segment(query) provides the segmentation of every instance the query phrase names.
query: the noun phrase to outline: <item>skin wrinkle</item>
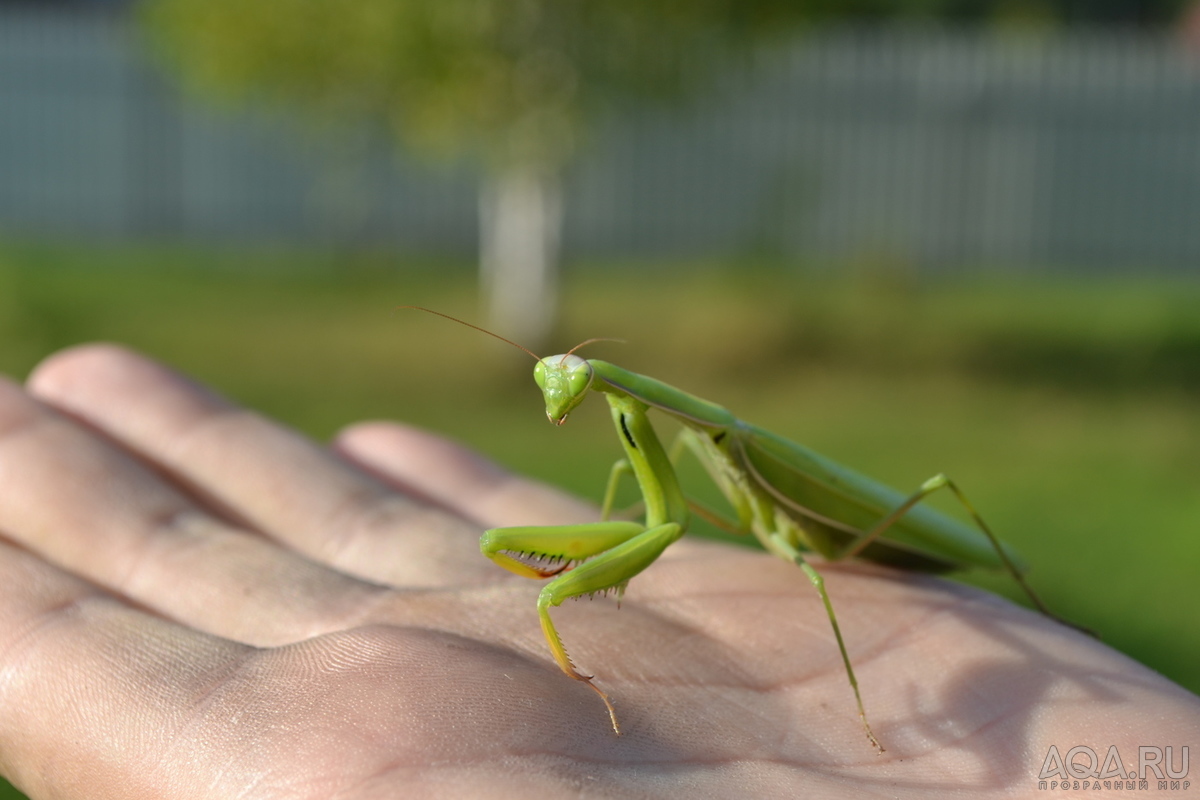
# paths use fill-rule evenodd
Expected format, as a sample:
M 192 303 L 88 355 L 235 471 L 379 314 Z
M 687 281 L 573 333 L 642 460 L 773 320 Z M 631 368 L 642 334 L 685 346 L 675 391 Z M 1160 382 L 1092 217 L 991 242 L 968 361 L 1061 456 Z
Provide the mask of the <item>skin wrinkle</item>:
M 113 600 L 109 594 L 100 589 L 73 596 L 69 599 L 41 610 L 16 632 L 0 650 L 0 670 L 0 686 L 7 684 L 3 677 L 6 673 L 11 674 L 21 671 L 20 662 L 28 658 L 28 652 L 22 652 L 22 646 L 31 649 L 36 644 L 35 640 L 57 625 L 66 624 L 85 614 L 85 606 L 97 601 Z
M 410 486 L 404 482 L 386 474 L 381 468 L 369 462 L 356 459 L 353 454 L 342 450 L 340 442 L 334 441 L 331 452 L 338 457 L 343 464 L 349 468 L 360 470 L 373 479 L 381 483 L 384 490 L 380 492 L 380 498 L 389 498 L 399 491 L 415 503 L 426 506 L 431 510 L 453 515 L 458 512 L 446 501 L 418 488 Z M 478 524 L 481 531 L 484 526 L 476 520 L 468 519 L 470 523 Z
M 907 650 L 916 653 L 923 652 L 924 648 L 919 644 L 918 637 L 927 637 L 931 626 L 925 625 L 913 625 L 898 629 L 879 643 L 879 647 L 857 655 L 855 663 L 868 663 L 886 654 L 886 648 L 891 647 L 898 651 Z M 961 615 L 961 610 L 948 605 L 943 606 L 932 606 L 924 618 L 928 620 Z M 1015 709 L 1011 704 L 1003 709 L 997 709 L 986 724 L 1002 720 L 1005 714 L 1013 715 Z M 928 749 L 914 751 L 910 740 L 905 746 L 906 752 L 912 755 L 936 752 L 937 747 L 932 743 Z M 979 731 L 973 729 L 971 733 L 964 735 L 957 728 L 954 733 L 955 741 L 964 741 L 972 736 L 977 736 Z M 1026 695 L 1017 710 L 1033 705 Z M 1019 627 L 1021 622 L 1017 619 L 1005 619 L 1005 623 Z M 973 686 L 968 685 L 969 689 L 977 695 L 982 696 Z M 905 647 L 901 644 L 906 639 L 910 640 L 910 646 Z M 995 707 L 995 703 L 989 703 L 989 707 Z M 977 598 L 968 598 L 969 602 Z
M 937 740 L 927 736 L 928 744 L 923 748 L 914 747 L 912 737 L 908 737 L 905 746 L 905 758 L 915 758 L 925 755 L 935 755 L 941 753 L 945 748 L 950 747 L 965 751 L 974 749 L 971 742 L 978 739 L 997 725 L 1011 721 L 1012 712 L 1035 708 L 1037 704 L 1032 695 L 1015 705 L 1010 705 L 977 724 L 965 729 L 960 725 L 955 726 L 949 742 Z M 994 745 L 988 744 L 985 749 L 994 751 Z
M 457 594 L 452 590 L 445 590 L 433 588 L 406 589 L 384 586 L 374 586 L 364 582 L 364 587 L 371 591 L 366 592 L 366 596 L 360 599 L 361 608 L 352 613 L 347 611 L 341 625 L 331 628 L 330 631 L 341 630 L 354 630 L 388 617 L 399 601 L 409 601 L 416 597 L 428 597 L 440 594 L 447 595 Z M 410 627 L 413 623 L 407 623 Z
M 266 651 L 251 645 L 235 645 L 239 650 L 231 657 L 226 653 L 213 672 L 216 676 L 197 692 L 188 692 L 189 698 L 188 708 L 180 717 L 171 735 L 162 737 L 162 741 L 170 743 L 161 749 L 156 763 L 165 777 L 162 783 L 170 785 L 169 770 L 181 762 L 195 762 L 197 750 L 206 750 L 208 739 L 204 734 L 205 726 L 211 723 L 211 707 L 218 697 L 228 694 L 235 683 L 242 680 L 246 686 L 253 683 L 245 679 L 250 663 Z M 255 775 L 254 771 L 245 772 L 233 766 L 247 754 L 245 748 L 229 752 L 209 784 L 215 788 L 221 785 L 221 777 L 226 773 Z M 186 753 L 182 759 L 175 755 L 181 752 Z M 247 792 L 254 786 L 254 781 L 250 781 Z
M 200 498 L 208 499 L 205 491 L 192 483 L 185 472 L 177 469 L 177 465 L 186 463 L 195 439 L 203 435 L 207 426 L 217 427 L 222 419 L 245 418 L 263 419 L 255 412 L 235 406 L 219 395 L 190 382 L 187 388 L 204 393 L 208 404 L 201 410 L 193 410 L 187 424 L 174 426 L 157 438 L 157 455 L 150 457 L 139 447 L 131 443 L 128 431 L 112 429 L 84 404 L 78 402 L 78 388 L 89 388 L 86 381 L 62 380 L 63 369 L 53 369 L 56 361 L 77 358 L 83 353 L 69 351 L 45 362 L 36 369 L 29 379 L 30 386 L 52 404 L 54 409 L 82 425 L 88 430 L 119 446 L 132 447 L 139 452 L 146 467 L 161 472 L 195 490 Z M 128 359 L 130 353 L 117 345 L 89 345 L 93 358 L 100 356 L 116 365 Z M 171 375 L 172 380 L 182 380 L 177 376 Z M 85 372 L 83 378 L 91 377 Z
M 225 439 L 237 440 L 245 427 L 252 429 L 267 421 L 259 413 L 233 406 L 220 396 L 210 394 L 211 400 L 218 406 L 190 409 L 185 423 L 172 425 L 155 440 L 170 442 L 165 446 L 160 445 L 156 453 L 144 456 L 170 477 L 187 487 L 188 491 L 205 504 L 249 530 L 273 536 L 269 526 L 263 525 L 262 521 L 245 515 L 231 499 L 214 489 L 213 482 L 205 477 L 192 477 L 182 466 L 193 460 L 200 463 L 211 463 L 205 457 L 215 442 Z M 320 449 L 295 434 L 288 436 L 288 444 L 297 444 L 319 458 L 321 454 Z M 130 438 L 122 433 L 122 444 Z M 139 444 L 133 444 L 141 452 L 145 451 Z
M 202 403 L 196 398 L 188 398 L 187 409 L 181 414 L 177 408 L 171 417 L 183 417 L 155 432 L 156 454 L 155 460 L 173 467 L 188 463 L 196 448 L 208 441 L 221 440 L 225 429 L 236 431 L 247 421 L 253 422 L 265 419 L 258 412 L 232 404 L 227 399 L 207 391 Z M 97 422 L 104 422 L 107 429 L 112 425 L 106 417 L 100 421 L 87 407 L 74 401 L 75 395 L 71 381 L 65 384 L 57 380 L 45 380 L 40 370 L 31 380 L 32 384 L 51 396 L 55 403 L 71 408 Z M 178 406 L 177 375 L 167 375 L 170 386 L 166 391 L 162 389 L 153 390 L 160 394 L 169 394 Z M 140 429 L 133 437 L 124 426 L 113 432 L 123 440 L 140 439 L 148 432 Z M 113 361 L 125 361 L 125 351 L 115 350 L 121 357 Z M 162 425 L 160 414 L 158 425 Z
M 43 408 L 28 414 L 26 419 L 15 425 L 6 426 L 4 430 L 0 430 L 0 454 L 11 452 L 14 440 L 19 441 L 24 438 L 31 438 L 36 441 L 39 437 L 54 438 L 53 434 L 64 433 L 70 436 L 74 431 L 68 426 L 73 425 L 51 409 Z M 149 554 L 134 543 L 125 550 L 124 558 L 135 559 L 122 574 L 109 579 L 108 583 L 120 591 L 132 583 L 132 577 L 138 570 L 137 562 Z M 149 515 L 152 523 L 156 517 L 169 519 L 189 510 L 186 499 L 172 490 L 164 501 L 165 508 L 149 510 Z M 153 535 L 143 529 L 145 534 L 141 537 L 147 543 Z M 151 529 L 157 529 L 160 525 L 152 524 Z M 0 458 L 0 465 L 5 460 Z
M 729 591 L 679 593 L 677 597 L 687 600 L 699 600 L 699 604 L 711 606 L 721 599 L 737 598 L 768 603 L 781 596 L 801 602 L 810 602 L 792 593 L 762 593 L 755 590 L 747 590 L 739 592 Z M 670 612 L 686 604 L 674 600 L 654 602 L 656 598 L 638 597 L 630 600 L 627 594 L 627 605 L 653 606 L 655 615 L 675 624 L 691 629 L 695 627 L 696 609 L 689 613 Z M 856 650 L 853 659 L 856 666 L 861 660 L 865 665 L 886 654 L 886 645 L 895 643 L 910 635 L 915 626 L 899 629 L 882 637 L 873 637 L 870 649 Z M 735 664 L 742 660 L 739 642 L 729 640 L 725 636 L 697 633 L 706 640 L 715 642 L 722 650 L 734 652 L 735 657 L 728 662 Z M 824 625 L 814 624 L 803 631 L 817 638 L 827 639 L 836 654 L 836 641 L 826 621 L 822 618 Z M 840 659 L 836 659 L 837 672 L 844 674 Z M 820 666 L 815 674 L 825 674 L 828 670 Z M 931 618 L 938 613 L 930 611 Z M 814 601 L 819 602 L 814 595 Z
M 518 480 L 515 475 L 497 470 L 493 470 L 485 478 L 486 489 L 481 489 L 478 479 L 474 483 L 473 499 L 482 509 L 488 509 L 497 504 L 496 499 L 512 492 L 518 485 Z M 468 519 L 479 525 L 481 529 L 489 526 L 489 521 L 485 519 L 477 519 L 468 514 Z
M 133 598 L 144 596 L 145 592 L 139 591 L 140 581 L 151 569 L 146 566 L 147 562 L 161 557 L 158 550 L 172 548 L 178 544 L 175 539 L 165 540 L 162 534 L 182 530 L 177 521 L 186 515 L 199 514 L 199 511 L 180 498 L 179 506 L 173 509 L 155 509 L 144 515 L 145 523 L 138 535 L 140 546 L 127 547 L 123 559 L 125 565 L 121 571 L 112 581 L 111 588 L 128 597 Z
M 705 682 L 709 685 L 717 685 L 732 691 L 767 696 L 812 684 L 819 684 L 824 677 L 842 673 L 840 661 L 835 660 L 793 679 L 786 679 L 767 682 L 724 682 L 711 679 Z M 920 647 L 903 648 L 899 643 L 908 638 L 913 638 L 915 632 L 928 630 L 925 624 L 899 627 L 881 640 L 873 641 L 870 649 L 855 651 L 853 658 L 860 675 L 866 672 L 867 665 L 888 654 L 889 650 L 907 650 L 919 653 Z M 949 617 L 963 610 L 947 604 L 931 604 L 923 619 L 930 620 Z M 689 687 L 689 683 L 643 675 L 639 677 L 641 683 L 662 687 L 685 689 Z M 1004 713 L 1013 713 L 1012 708 L 1000 710 L 984 723 L 983 728 L 1004 721 Z M 973 729 L 968 733 L 956 735 L 956 739 L 967 740 L 980 734 L 979 730 Z M 990 599 L 974 597 L 969 595 L 963 598 L 966 602 Z M 617 681 L 606 679 L 607 685 L 617 685 Z M 722 648 L 727 650 L 734 646 L 722 643 Z M 930 748 L 919 752 L 935 752 L 937 748 Z M 869 687 L 859 680 L 865 691 L 869 691 Z M 1032 704 L 1022 703 L 1022 710 Z M 906 754 L 915 754 L 906 747 Z M 1016 624 L 1020 620 L 1006 620 Z
M 199 727 L 201 723 L 207 721 L 218 699 L 224 699 L 230 692 L 230 687 L 240 680 L 246 686 L 252 685 L 252 681 L 246 680 L 252 663 L 259 659 L 269 651 L 249 645 L 236 645 L 240 649 L 232 659 L 227 656 L 209 682 L 199 691 L 189 692 L 189 706 L 187 718 L 182 724 L 181 728 Z
M 38 642 L 46 650 L 62 643 L 52 641 L 53 628 L 65 625 L 87 625 L 89 635 L 99 631 L 110 644 L 121 644 L 122 640 L 109 635 L 115 631 L 102 624 L 105 620 L 113 620 L 112 613 L 123 611 L 123 605 L 119 599 L 106 592 L 94 592 L 77 596 L 70 601 L 46 609 L 36 617 L 39 624 L 22 639 L 30 644 L 20 658 L 12 659 L 14 672 L 25 672 L 28 676 L 37 674 L 35 670 L 28 669 L 26 665 L 36 663 Z M 161 731 L 169 716 L 155 715 L 154 726 Z M 89 718 L 94 715 L 95 707 L 87 706 L 79 709 L 78 713 Z M 112 655 L 103 651 L 96 652 L 103 659 L 112 663 Z M 145 768 L 140 768 L 137 773 L 139 782 L 144 782 Z M 106 740 L 99 748 L 101 753 L 113 743 Z M 140 647 L 134 647 L 140 655 L 145 656 L 149 651 Z M 12 648 L 6 648 L 3 654 L 4 661 L 9 661 L 9 654 Z M 143 759 L 146 754 L 144 749 L 139 754 Z M 82 752 L 87 753 L 88 749 L 84 747 Z M 7 682 L 0 680 L 0 685 Z M 129 648 L 123 648 L 127 653 Z
M 292 648 L 291 652 L 306 656 L 300 660 L 291 659 L 287 648 L 263 649 L 249 647 L 231 664 L 222 669 L 220 679 L 193 698 L 189 724 L 180 727 L 202 729 L 210 716 L 220 716 L 221 707 L 231 699 L 255 684 L 256 673 L 269 670 L 270 662 L 280 659 L 288 659 L 301 676 L 313 676 L 323 672 L 345 673 L 357 669 L 360 659 L 341 665 L 335 662 L 330 670 L 332 660 L 343 648 L 310 641 L 297 643 L 298 647 L 309 648 L 315 645 L 315 649 L 305 655 L 304 651 Z M 252 695 L 247 710 L 253 709 L 251 717 L 259 727 L 272 728 L 272 720 L 285 713 L 286 709 L 274 709 L 267 705 L 265 699 Z M 173 737 L 180 747 L 187 747 L 191 739 L 185 735 Z M 243 738 L 256 742 L 260 737 L 251 730 L 242 734 Z M 333 634 L 337 636 L 368 634 L 364 631 L 346 631 Z M 430 631 L 440 637 L 440 631 Z M 289 680 L 298 680 L 294 674 Z
M 324 538 L 316 555 L 332 564 L 353 563 L 353 550 L 372 540 L 409 526 L 424 531 L 428 522 L 441 522 L 442 515 L 429 508 L 421 508 L 411 501 L 398 496 L 384 486 L 365 486 L 344 494 L 326 514 L 324 519 L 318 527 L 332 533 Z
M 260 631 L 240 638 L 228 631 L 224 635 L 251 646 L 260 647 L 280 646 L 359 624 L 382 607 L 384 600 L 394 596 L 394 591 L 387 587 L 375 586 L 352 577 L 339 575 L 335 577 L 337 585 L 332 587 L 323 581 L 318 588 L 324 596 L 320 601 L 323 608 L 314 607 L 305 599 L 277 612 L 285 622 L 280 631 Z M 304 611 L 314 615 L 306 624 L 304 620 L 282 615 L 297 610 L 297 606 Z M 313 580 L 320 580 L 320 575 L 312 575 Z M 307 566 L 310 562 L 304 562 L 301 567 Z
M 338 614 L 323 620 L 305 635 L 298 637 L 296 642 L 339 631 L 353 630 L 368 624 L 372 624 L 382 616 L 381 609 L 395 605 L 398 590 L 391 587 L 372 585 L 354 578 L 360 585 L 356 590 L 355 602 Z
M 463 766 L 485 766 L 535 758 L 561 759 L 573 764 L 580 763 L 620 768 L 626 762 L 620 757 L 605 758 L 572 755 L 568 756 L 560 750 L 541 748 L 527 748 L 512 750 L 500 756 L 486 756 L 459 758 L 441 758 L 431 759 L 424 763 L 436 768 Z M 713 755 L 694 759 L 682 759 L 672 754 L 664 757 L 643 756 L 635 762 L 637 766 L 706 766 L 754 763 L 774 764 L 792 769 L 807 765 L 802 760 L 763 756 L 743 757 Z M 384 774 L 390 768 L 394 768 L 402 762 L 398 760 L 372 773 L 372 777 Z M 823 767 L 825 762 L 815 761 L 814 766 Z M 864 759 L 864 763 L 873 763 Z
M 840 660 L 832 658 L 817 665 L 803 675 L 787 680 L 764 681 L 756 679 L 750 681 L 750 674 L 740 670 L 741 681 L 722 681 L 711 677 L 706 680 L 706 684 L 737 690 L 745 690 L 760 694 L 768 694 L 820 681 L 824 677 L 834 674 L 844 674 Z M 713 643 L 724 653 L 726 666 L 736 668 L 744 659 L 737 642 L 728 642 L 725 638 L 696 633 L 702 640 Z M 694 627 L 693 615 L 669 614 L 662 605 L 657 605 L 650 613 L 670 623 L 690 629 Z M 692 681 L 675 681 L 642 673 L 639 678 L 642 683 L 662 687 L 685 688 L 692 685 Z M 869 651 L 857 652 L 854 657 L 856 665 L 866 665 L 884 655 L 884 648 L 874 645 Z M 604 677 L 605 685 L 616 685 L 616 681 L 610 677 Z M 754 592 L 736 593 L 755 598 Z M 704 599 L 712 601 L 717 598 L 710 596 Z M 897 631 L 897 636 L 903 635 L 905 631 Z M 722 597 L 731 593 L 717 593 Z M 832 641 L 832 632 L 828 638 Z
M 959 733 L 958 740 L 961 749 L 967 749 L 970 742 L 978 739 L 996 726 L 1009 721 L 1005 719 L 1003 715 L 998 714 L 991 717 L 982 723 L 973 727 L 967 731 Z M 1035 707 L 1035 702 L 1028 701 L 1015 708 L 1022 711 Z M 994 772 L 989 769 L 989 773 Z
M 151 551 L 150 547 L 164 541 L 156 534 L 184 529 L 191 526 L 180 524 L 180 519 L 189 515 L 201 515 L 197 509 L 185 507 L 180 496 L 178 506 L 153 511 L 141 538 L 145 546 L 129 548 L 129 553 L 127 557 L 131 560 L 120 575 L 110 581 L 116 589 L 130 596 L 139 595 L 137 588 L 144 583 L 137 576 L 144 574 L 143 565 L 146 560 L 158 555 Z M 60 421 L 53 418 L 42 417 L 33 419 L 31 426 L 25 426 L 26 430 L 35 433 L 37 428 L 47 424 L 56 425 Z
M 777 680 L 761 680 L 753 677 L 739 666 L 745 657 L 737 651 L 737 646 L 718 641 L 717 647 L 726 654 L 725 665 L 727 669 L 732 669 L 740 676 L 739 680 L 722 680 L 712 675 L 706 676 L 703 682 L 705 686 L 721 687 L 732 693 L 738 693 L 768 698 L 772 695 L 785 693 L 796 688 L 820 683 L 824 677 L 835 674 L 843 675 L 840 660 L 834 659 L 793 679 Z M 696 679 L 674 680 L 640 672 L 636 681 L 637 685 L 679 690 L 685 692 L 695 690 Z M 630 680 L 619 678 L 619 673 L 598 675 L 605 687 L 611 689 L 615 695 L 630 686 Z M 675 620 L 667 620 L 673 624 L 681 624 L 690 629 L 691 624 Z M 714 641 L 709 637 L 698 634 L 705 641 Z M 654 616 L 662 616 L 659 612 L 651 611 Z M 733 705 L 744 706 L 744 700 Z M 711 660 L 710 654 L 705 660 Z
M 880 637 L 874 637 L 868 648 L 859 650 L 854 658 L 854 662 L 867 664 L 886 655 L 888 650 L 897 650 L 913 652 L 920 652 L 917 636 L 918 632 L 924 633 L 940 624 L 939 620 L 961 616 L 962 608 L 956 609 L 953 604 L 931 604 L 927 605 L 921 619 L 908 626 L 899 626 Z M 975 605 L 976 597 L 965 597 L 962 601 Z M 904 648 L 901 644 L 907 640 L 912 642 L 912 646 Z
M 254 743 L 265 739 L 257 732 L 273 730 L 277 720 L 286 720 L 292 708 L 275 708 L 256 686 L 260 673 L 270 673 L 273 662 L 285 661 L 291 665 L 292 671 L 310 677 L 329 670 L 320 665 L 330 657 L 327 651 L 323 657 L 313 653 L 298 661 L 289 655 L 298 651 L 294 648 L 311 646 L 313 640 L 305 640 L 288 646 L 269 648 L 246 646 L 233 663 L 223 666 L 219 679 L 194 696 L 190 717 L 186 725 L 182 725 L 173 750 L 191 747 L 192 742 L 205 740 L 203 732 L 213 719 L 229 719 L 220 713 L 222 708 L 240 694 L 248 694 L 237 713 L 239 738 Z M 252 747 L 239 750 L 237 759 L 232 762 L 226 759 L 224 771 L 256 775 L 263 781 L 269 779 L 260 768 L 248 762 L 247 769 L 240 770 L 231 766 L 254 752 Z M 310 781 L 302 785 L 305 790 L 321 789 L 321 796 L 329 796 L 322 786 Z M 341 776 L 328 775 L 323 782 L 342 784 L 346 779 Z M 259 797 L 252 792 L 256 784 L 252 781 L 240 795 Z M 271 787 L 277 792 L 287 788 L 278 785 L 278 775 Z M 355 631 L 336 631 L 332 635 L 355 634 Z M 189 734 L 192 729 L 201 732 L 195 736 Z M 322 729 L 318 726 L 311 729 L 312 734 Z M 186 760 L 190 760 L 192 750 L 188 749 Z M 297 680 L 296 675 L 291 673 L 290 681 Z M 308 704 L 309 700 L 300 700 L 300 705 Z M 346 672 L 346 668 L 340 668 L 334 671 Z M 285 792 L 281 796 L 292 796 Z
M 513 475 L 490 464 L 482 468 L 477 465 L 472 465 L 471 475 L 472 502 L 480 508 L 487 509 L 496 503 L 496 499 L 518 486 L 519 480 Z M 467 520 L 481 529 L 490 525 L 488 520 L 475 518 L 470 510 L 460 511 L 451 505 L 453 498 L 438 497 L 422 489 L 415 489 L 407 484 L 403 484 L 407 490 L 418 492 L 420 496 L 431 504 L 450 512 L 464 513 Z M 385 482 L 392 484 L 383 476 Z
M 371 510 L 356 515 L 357 525 L 349 525 L 337 539 L 337 547 L 324 547 L 312 557 L 338 567 L 348 573 L 373 583 L 395 586 L 407 584 L 419 588 L 445 585 L 449 578 L 446 570 L 435 568 L 452 559 L 459 573 L 486 580 L 495 570 L 470 558 L 478 552 L 474 543 L 481 531 L 461 523 L 432 507 L 421 507 L 403 500 L 388 499 Z M 388 551 L 419 549 L 421 554 L 418 558 L 391 563 L 384 560 Z
M 446 527 L 448 519 L 432 510 L 420 508 L 410 500 L 399 497 L 389 488 L 359 474 L 336 506 L 328 511 L 324 520 L 314 520 L 311 528 L 326 531 L 326 535 L 312 549 L 312 555 L 319 560 L 335 564 L 353 563 L 352 554 L 355 549 L 381 532 L 407 527 L 421 530 Z M 196 495 L 213 503 L 224 512 L 229 499 L 214 495 L 208 487 L 177 473 L 174 465 L 186 463 L 190 455 L 206 448 L 229 432 L 239 433 L 246 421 L 261 422 L 261 415 L 226 405 L 215 409 L 193 410 L 187 425 L 174 425 L 167 439 L 166 458 L 158 458 L 172 477 L 185 483 Z M 325 454 L 320 448 L 310 447 L 298 437 L 289 437 L 288 444 L 299 444 L 317 458 Z M 247 527 L 278 537 L 257 520 L 247 519 Z M 56 382 L 49 382 L 50 387 L 57 388 Z
M 593 521 L 599 517 L 594 506 L 546 487 L 534 485 L 474 453 L 458 442 L 440 440 L 441 455 L 430 463 L 417 465 L 409 459 L 397 459 L 390 456 L 387 445 L 397 448 L 429 447 L 437 440 L 431 432 L 394 423 L 366 422 L 351 425 L 339 433 L 333 443 L 335 451 L 357 466 L 381 478 L 385 484 L 465 519 L 477 534 L 482 528 L 535 522 L 562 523 Z M 515 505 L 522 510 L 517 517 L 506 509 Z M 543 506 L 550 506 L 551 515 L 543 516 Z M 536 521 L 529 518 L 531 513 L 537 516 Z
M 698 767 L 707 769 L 743 765 L 771 765 L 794 771 L 800 770 L 824 772 L 828 777 L 841 780 L 841 776 L 824 761 L 809 761 L 793 758 L 758 756 L 720 756 L 715 755 L 685 759 L 674 756 L 659 758 L 646 758 L 637 761 L 633 768 L 665 767 L 675 771 Z M 467 766 L 478 767 L 491 767 L 510 764 L 513 760 L 548 759 L 564 761 L 571 765 L 581 764 L 619 769 L 628 769 L 626 762 L 618 758 L 607 759 L 587 756 L 569 756 L 547 749 L 519 750 L 502 756 L 455 759 L 444 759 L 428 762 L 428 766 L 439 769 Z M 883 764 L 896 760 L 887 758 L 882 756 L 870 761 L 864 759 L 862 763 L 868 765 Z M 381 768 L 371 776 L 380 777 L 389 771 Z M 404 769 L 397 763 L 391 769 Z
M 45 416 L 39 410 L 35 403 L 21 393 L 19 386 L 0 374 L 0 408 L 4 409 L 5 414 L 0 414 L 0 449 L 7 448 L 9 440 L 21 434 L 23 428 L 44 424 Z M 15 403 L 4 395 L 10 395 L 16 399 Z M 18 408 L 14 414 L 13 404 Z

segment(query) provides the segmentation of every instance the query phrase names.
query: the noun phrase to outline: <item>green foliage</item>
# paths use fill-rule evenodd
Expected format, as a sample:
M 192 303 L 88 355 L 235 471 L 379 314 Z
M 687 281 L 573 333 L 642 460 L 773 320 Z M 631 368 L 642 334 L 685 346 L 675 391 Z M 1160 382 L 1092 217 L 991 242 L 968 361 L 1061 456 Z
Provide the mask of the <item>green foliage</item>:
M 795 26 L 820 8 L 819 0 L 427 0 L 255 0 L 145 0 L 144 15 L 163 52 L 198 88 L 244 102 L 273 101 L 331 120 L 383 117 L 410 142 L 430 150 L 482 152 L 492 159 L 560 164 L 586 121 L 615 102 L 638 97 L 678 98 L 702 83 L 696 79 L 720 64 L 718 56 Z
M 328 124 L 383 120 L 408 144 L 429 153 L 482 155 L 486 160 L 557 168 L 568 158 L 588 124 L 615 105 L 638 99 L 679 100 L 705 88 L 716 74 L 766 41 L 788 37 L 812 21 L 877 21 L 885 19 L 965 20 L 1044 25 L 1060 21 L 1169 21 L 1178 14 L 1182 0 L 1160 0 L 1154 3 L 1096 3 L 1089 11 L 1068 0 L 903 0 L 402 0 L 142 0 L 142 16 L 161 55 L 181 71 L 189 83 L 206 94 L 249 105 L 270 104 L 301 111 Z

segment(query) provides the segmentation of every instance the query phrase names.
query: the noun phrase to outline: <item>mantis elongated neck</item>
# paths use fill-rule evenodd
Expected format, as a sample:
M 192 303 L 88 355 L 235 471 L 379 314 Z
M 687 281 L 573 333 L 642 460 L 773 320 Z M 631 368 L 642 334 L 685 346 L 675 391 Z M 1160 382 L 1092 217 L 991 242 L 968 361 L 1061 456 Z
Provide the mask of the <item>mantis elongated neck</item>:
M 737 418 L 722 406 L 689 393 L 661 381 L 622 368 L 608 362 L 593 359 L 588 361 L 596 378 L 593 388 L 604 392 L 606 384 L 636 398 L 651 407 L 656 408 L 680 420 L 706 427 L 731 427 L 739 423 Z
M 650 528 L 669 522 L 677 522 L 681 527 L 681 533 L 686 530 L 689 519 L 689 510 L 673 466 L 647 415 L 647 405 L 616 388 L 598 383 L 594 388 L 604 393 L 609 403 L 617 432 L 642 493 L 646 508 L 646 526 Z

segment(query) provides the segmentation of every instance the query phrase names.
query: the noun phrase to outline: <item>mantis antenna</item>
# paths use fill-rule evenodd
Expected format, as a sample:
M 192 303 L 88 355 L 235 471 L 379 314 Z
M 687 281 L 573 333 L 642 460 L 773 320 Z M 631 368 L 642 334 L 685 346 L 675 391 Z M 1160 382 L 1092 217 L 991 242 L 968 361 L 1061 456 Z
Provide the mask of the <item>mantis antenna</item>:
M 413 305 L 403 305 L 395 307 L 398 309 L 413 309 L 418 310 L 442 317 L 478 331 L 504 342 L 524 352 L 540 362 L 541 358 L 527 348 L 500 335 L 486 329 L 450 315 L 429 308 Z
M 574 354 L 578 350 L 585 346 L 593 343 L 606 341 L 611 342 L 615 342 L 625 344 L 626 340 L 618 338 L 608 337 L 594 337 L 583 341 L 572 348 L 562 356 L 563 362 L 569 356 Z
M 483 333 L 506 343 L 524 352 L 540 362 L 541 358 L 527 348 L 515 342 L 484 328 L 447 314 L 425 307 L 414 305 L 399 305 L 396 309 L 411 309 L 423 311 L 455 322 Z M 624 344 L 626 340 L 618 338 L 606 337 L 592 337 L 576 345 L 563 355 L 564 359 L 583 347 L 593 343 L 605 341 L 616 342 Z

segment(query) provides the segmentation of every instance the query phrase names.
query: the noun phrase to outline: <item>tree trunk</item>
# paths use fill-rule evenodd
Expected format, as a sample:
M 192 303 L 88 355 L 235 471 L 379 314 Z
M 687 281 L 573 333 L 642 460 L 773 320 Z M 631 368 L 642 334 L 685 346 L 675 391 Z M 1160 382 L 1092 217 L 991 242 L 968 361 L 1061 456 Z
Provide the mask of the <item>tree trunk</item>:
M 524 166 L 515 166 L 497 170 L 487 175 L 480 191 L 480 251 L 481 284 L 486 303 L 489 327 L 539 353 L 543 349 L 555 322 L 557 307 L 557 279 L 562 217 L 561 187 L 557 175 L 550 171 Z

